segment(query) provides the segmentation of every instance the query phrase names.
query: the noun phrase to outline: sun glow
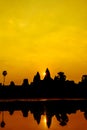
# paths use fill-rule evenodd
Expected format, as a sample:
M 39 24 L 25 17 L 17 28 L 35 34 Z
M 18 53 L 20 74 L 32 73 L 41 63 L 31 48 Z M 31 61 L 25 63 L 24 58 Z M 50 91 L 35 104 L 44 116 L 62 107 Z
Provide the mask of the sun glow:
M 43 76 L 47 75 L 46 74 L 46 72 L 43 72 Z
M 46 117 L 44 117 L 44 122 L 46 125 L 47 119 L 46 121 Z
M 43 121 L 45 128 L 47 125 L 47 121 L 46 116 L 44 116 Z

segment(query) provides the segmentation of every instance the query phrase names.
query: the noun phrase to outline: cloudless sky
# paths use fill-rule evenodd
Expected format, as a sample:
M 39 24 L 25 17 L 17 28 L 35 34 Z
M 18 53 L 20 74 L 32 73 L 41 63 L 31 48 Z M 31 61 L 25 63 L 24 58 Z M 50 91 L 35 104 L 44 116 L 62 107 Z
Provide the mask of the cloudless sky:
M 36 73 L 38 71 L 40 72 L 41 76 L 42 79 L 43 77 L 43 73 L 48 66 L 52 76 L 53 77 L 60 71 L 64 71 L 67 76 L 67 79 L 74 80 L 77 82 L 81 80 L 82 73 L 83 74 L 87 74 L 87 0 L 3 0 L 1 1 L 0 2 L 0 82 L 3 82 L 2 73 L 3 70 L 7 70 L 8 74 L 6 78 L 6 83 L 9 84 L 11 80 L 15 81 L 16 84 L 20 84 L 24 78 L 28 78 L 30 83 L 32 81 L 33 77 Z

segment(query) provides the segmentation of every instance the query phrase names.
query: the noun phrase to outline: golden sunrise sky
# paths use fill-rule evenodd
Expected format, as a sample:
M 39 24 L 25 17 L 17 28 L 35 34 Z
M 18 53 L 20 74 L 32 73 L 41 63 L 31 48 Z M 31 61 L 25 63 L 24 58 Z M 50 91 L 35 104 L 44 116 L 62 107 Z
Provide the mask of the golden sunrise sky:
M 48 66 L 52 76 L 53 77 L 60 71 L 64 71 L 67 77 L 67 79 L 73 80 L 77 82 L 81 80 L 81 76 L 84 74 L 87 74 L 87 0 L 0 0 L 0 82 L 4 81 L 3 80 L 2 73 L 3 70 L 7 70 L 8 74 L 6 78 L 6 84 L 9 84 L 12 79 L 16 84 L 21 84 L 24 78 L 28 78 L 30 83 L 32 80 L 34 75 L 35 75 L 38 70 L 41 74 L 41 78 L 43 78 L 43 73 Z

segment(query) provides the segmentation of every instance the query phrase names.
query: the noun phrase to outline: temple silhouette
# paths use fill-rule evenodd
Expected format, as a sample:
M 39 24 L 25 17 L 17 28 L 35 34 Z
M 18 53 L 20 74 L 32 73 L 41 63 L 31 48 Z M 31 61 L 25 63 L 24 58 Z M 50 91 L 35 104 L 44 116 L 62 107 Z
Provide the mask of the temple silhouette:
M 21 98 L 23 99 L 28 98 L 32 99 L 30 98 L 87 98 L 87 75 L 83 75 L 82 78 L 82 80 L 78 83 L 73 82 L 75 81 L 66 80 L 66 74 L 65 76 L 64 72 L 58 72 L 57 76 L 54 77 L 54 79 L 52 78 L 51 77 L 49 69 L 47 68 L 45 73 L 46 73 L 43 80 L 41 80 L 40 75 L 40 74 L 41 73 L 37 72 L 33 79 L 33 82 L 29 83 L 28 80 L 29 79 L 24 79 L 22 85 L 15 85 L 14 81 L 11 81 L 9 85 L 5 85 L 5 77 L 7 73 L 8 72 L 4 71 L 3 72 L 4 79 L 3 84 L 0 84 L 0 99 L 12 99 Z

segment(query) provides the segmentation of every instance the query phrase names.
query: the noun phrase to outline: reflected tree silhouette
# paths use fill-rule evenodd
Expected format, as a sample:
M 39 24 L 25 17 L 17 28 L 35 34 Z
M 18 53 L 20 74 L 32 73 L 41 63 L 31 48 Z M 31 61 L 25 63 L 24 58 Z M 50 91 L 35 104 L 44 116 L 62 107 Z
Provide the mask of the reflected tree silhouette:
M 4 111 L 2 111 L 2 119 L 1 124 L 1 128 L 4 128 L 5 127 L 4 116 Z
M 87 120 L 87 111 L 85 111 L 84 114 L 85 119 Z
M 58 113 L 60 114 L 56 115 L 57 120 L 59 121 L 61 126 L 63 126 L 67 125 L 68 120 L 69 122 L 68 116 L 64 113 Z

